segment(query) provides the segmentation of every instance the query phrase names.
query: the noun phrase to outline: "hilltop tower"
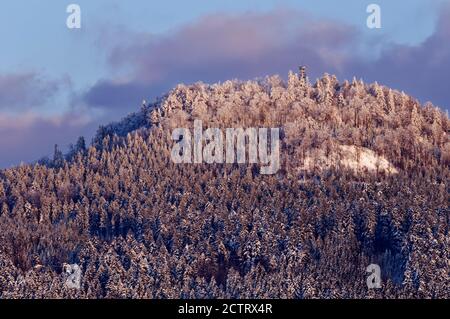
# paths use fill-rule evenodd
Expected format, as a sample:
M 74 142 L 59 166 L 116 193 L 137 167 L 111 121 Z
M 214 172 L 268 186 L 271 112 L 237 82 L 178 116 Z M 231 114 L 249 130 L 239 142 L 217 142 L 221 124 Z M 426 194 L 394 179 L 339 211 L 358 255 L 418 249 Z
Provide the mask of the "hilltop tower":
M 306 66 L 303 65 L 299 67 L 299 77 L 300 81 L 306 81 Z
M 306 66 L 303 65 L 299 67 L 299 82 L 300 88 L 304 97 L 308 96 L 308 82 L 307 77 Z

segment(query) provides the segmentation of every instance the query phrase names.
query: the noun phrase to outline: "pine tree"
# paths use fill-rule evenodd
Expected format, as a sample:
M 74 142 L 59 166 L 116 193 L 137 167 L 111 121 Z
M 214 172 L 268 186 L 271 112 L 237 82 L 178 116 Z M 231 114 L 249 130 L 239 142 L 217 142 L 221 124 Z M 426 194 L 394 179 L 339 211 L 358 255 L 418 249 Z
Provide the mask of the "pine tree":
M 75 149 L 77 153 L 80 152 L 84 154 L 86 151 L 86 144 L 85 140 L 83 136 L 80 136 L 78 139 L 76 144 Z
M 53 163 L 53 167 L 58 168 L 62 168 L 64 164 L 64 157 L 62 151 L 60 151 L 57 144 L 56 143 L 54 148 Z

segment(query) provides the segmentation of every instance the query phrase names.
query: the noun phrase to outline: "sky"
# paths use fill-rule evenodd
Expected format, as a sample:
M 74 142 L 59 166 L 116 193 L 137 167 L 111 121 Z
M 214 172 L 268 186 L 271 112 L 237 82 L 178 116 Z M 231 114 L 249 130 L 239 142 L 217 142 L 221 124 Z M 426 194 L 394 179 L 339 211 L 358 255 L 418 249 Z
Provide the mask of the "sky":
M 429 101 L 445 110 L 450 109 L 450 0 L 345 0 L 339 4 L 334 0 L 243 0 L 237 1 L 215 0 L 173 0 L 159 1 L 137 0 L 122 1 L 118 0 L 3 0 L 0 4 L 0 168 L 10 167 L 23 162 L 31 162 L 51 153 L 56 143 L 64 150 L 80 136 L 90 139 L 100 124 L 106 124 L 139 109 L 142 99 L 153 100 L 178 83 L 193 83 L 199 81 L 210 83 L 236 78 L 244 80 L 274 74 L 286 77 L 289 70 L 296 70 L 299 64 L 307 64 L 311 80 L 325 73 L 336 74 L 340 80 L 361 78 L 368 82 L 377 82 L 405 92 L 424 102 Z M 81 29 L 68 29 L 66 23 L 68 5 L 74 3 L 81 7 Z M 381 7 L 381 29 L 367 28 L 367 6 L 374 3 Z

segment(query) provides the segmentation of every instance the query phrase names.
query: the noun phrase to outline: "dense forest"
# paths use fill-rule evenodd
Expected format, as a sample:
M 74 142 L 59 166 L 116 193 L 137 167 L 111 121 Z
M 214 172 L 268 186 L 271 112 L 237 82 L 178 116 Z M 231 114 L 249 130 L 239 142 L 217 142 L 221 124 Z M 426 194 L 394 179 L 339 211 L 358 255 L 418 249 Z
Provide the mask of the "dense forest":
M 246 82 L 236 80 L 210 85 L 202 83 L 179 85 L 167 94 L 119 122 L 100 127 L 89 147 L 81 137 L 66 155 L 56 147 L 54 157 L 33 164 L 0 171 L 0 298 L 450 298 L 449 235 L 450 119 L 431 103 L 423 105 L 410 96 L 375 83 L 367 84 L 359 80 L 340 82 L 328 73 L 311 85 L 302 68 L 298 74 L 290 72 L 287 82 L 277 75 Z M 202 119 L 204 127 L 281 127 L 281 168 L 275 175 L 261 175 L 257 164 L 174 164 L 170 157 L 172 145 L 171 132 L 175 127 L 191 127 L 195 119 Z M 370 154 L 393 169 L 345 165 L 350 146 L 356 154 Z M 381 267 L 382 285 L 380 289 L 368 289 L 366 267 L 373 262 Z M 64 264 L 78 264 L 81 270 L 80 288 L 67 288 Z

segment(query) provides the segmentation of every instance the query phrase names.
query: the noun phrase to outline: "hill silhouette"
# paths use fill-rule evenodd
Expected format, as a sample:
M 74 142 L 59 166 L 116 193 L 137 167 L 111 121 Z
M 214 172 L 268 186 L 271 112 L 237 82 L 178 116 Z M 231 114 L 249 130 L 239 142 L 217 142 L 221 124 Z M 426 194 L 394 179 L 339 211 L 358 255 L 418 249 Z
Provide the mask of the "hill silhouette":
M 367 84 L 359 80 L 340 82 L 328 73 L 311 85 L 304 70 L 297 74 L 290 72 L 286 83 L 277 75 L 246 82 L 236 80 L 210 85 L 202 83 L 179 85 L 166 95 L 119 122 L 100 127 L 90 147 L 81 138 L 66 156 L 56 148 L 54 159 L 0 171 L 0 298 L 374 298 L 448 298 L 449 215 L 448 188 L 450 160 L 449 117 L 430 103 L 423 105 L 410 96 L 375 83 Z M 261 175 L 257 164 L 176 164 L 171 161 L 172 129 L 181 127 L 192 128 L 194 120 L 201 120 L 204 127 L 232 128 L 249 127 L 281 128 L 281 168 L 275 175 Z M 382 276 L 382 289 L 368 289 L 366 267 L 371 264 L 379 264 Z M 66 264 L 77 264 L 81 270 L 80 288 L 67 288 Z

